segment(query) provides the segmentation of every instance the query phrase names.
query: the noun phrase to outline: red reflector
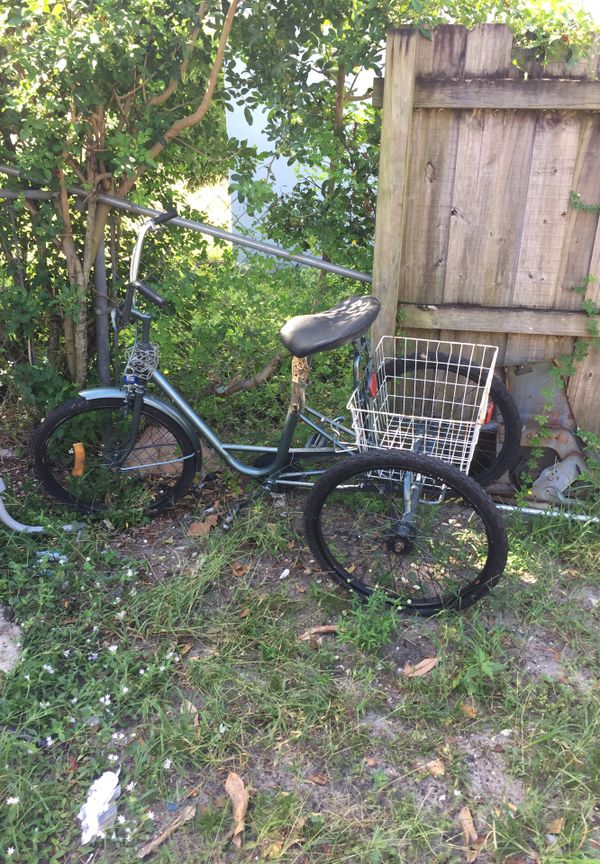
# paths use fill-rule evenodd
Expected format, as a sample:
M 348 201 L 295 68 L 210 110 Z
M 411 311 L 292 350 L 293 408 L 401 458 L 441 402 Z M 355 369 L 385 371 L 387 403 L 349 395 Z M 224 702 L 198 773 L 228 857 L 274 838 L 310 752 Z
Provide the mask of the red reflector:
M 493 402 L 493 401 L 490 400 L 484 423 L 486 424 L 490 423 L 492 418 L 495 406 Z
M 374 371 L 371 376 L 369 388 L 370 394 L 372 398 L 376 398 L 378 388 L 377 383 L 377 376 Z

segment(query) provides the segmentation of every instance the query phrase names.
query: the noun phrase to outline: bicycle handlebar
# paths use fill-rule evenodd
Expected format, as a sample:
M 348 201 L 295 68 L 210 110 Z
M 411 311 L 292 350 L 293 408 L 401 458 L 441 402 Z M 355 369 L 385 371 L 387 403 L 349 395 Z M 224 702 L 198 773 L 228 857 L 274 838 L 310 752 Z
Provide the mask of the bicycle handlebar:
M 171 220 L 177 217 L 178 214 L 176 209 L 171 209 L 173 210 L 166 211 L 151 219 L 151 220 L 156 227 Z
M 138 280 L 134 281 L 136 282 L 131 283 L 135 290 L 139 291 L 145 298 L 156 305 L 160 308 L 165 308 L 168 304 L 168 300 L 161 295 L 149 286 Z
M 131 257 L 129 281 L 126 297 L 121 309 L 120 320 L 120 326 L 125 326 L 129 323 L 132 313 L 135 309 L 134 298 L 135 292 L 139 291 L 145 298 L 159 307 L 163 308 L 168 305 L 168 301 L 152 288 L 137 279 L 145 235 L 149 231 L 156 231 L 164 224 L 178 216 L 177 211 L 173 209 L 159 214 L 145 221 L 139 230 Z

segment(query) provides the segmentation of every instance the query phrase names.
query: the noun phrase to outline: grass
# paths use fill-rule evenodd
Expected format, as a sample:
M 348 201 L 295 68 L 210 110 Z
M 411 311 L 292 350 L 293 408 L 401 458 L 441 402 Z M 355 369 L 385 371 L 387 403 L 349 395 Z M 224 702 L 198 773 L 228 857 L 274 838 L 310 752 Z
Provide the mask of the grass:
M 293 527 L 299 500 L 291 499 L 284 509 L 261 501 L 228 532 L 189 541 L 180 514 L 117 532 L 100 521 L 78 537 L 59 535 L 37 538 L 8 535 L 0 556 L 0 585 L 23 631 L 21 663 L 0 682 L 0 855 L 15 862 L 133 862 L 142 843 L 160 830 L 183 802 L 196 801 L 196 816 L 153 853 L 155 862 L 381 862 L 458 862 L 467 860 L 457 814 L 468 805 L 481 841 L 478 862 L 566 864 L 599 860 L 600 817 L 596 809 L 600 782 L 597 628 L 600 610 L 600 544 L 595 527 L 546 519 L 510 521 L 511 555 L 505 579 L 491 595 L 467 613 L 422 620 L 395 618 L 376 601 L 359 606 L 318 572 Z M 95 777 L 120 768 L 119 820 L 103 840 L 82 848 L 77 814 Z M 240 773 L 251 793 L 242 851 L 231 844 L 232 814 L 223 783 L 229 771 Z M 339 634 L 304 643 L 297 637 L 311 625 L 337 622 Z M 439 663 L 423 677 L 405 678 L 403 666 L 435 655 Z M 43 504 L 32 491 L 17 516 L 34 519 Z M 60 552 L 62 561 L 38 554 L 44 548 Z

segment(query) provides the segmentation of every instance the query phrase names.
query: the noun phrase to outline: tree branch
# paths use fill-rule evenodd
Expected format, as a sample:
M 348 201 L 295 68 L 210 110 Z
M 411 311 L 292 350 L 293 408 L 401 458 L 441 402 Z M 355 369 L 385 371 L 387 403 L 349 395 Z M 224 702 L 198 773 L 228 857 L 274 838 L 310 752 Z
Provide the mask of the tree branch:
M 182 60 L 179 67 L 179 74 L 177 78 L 172 78 L 167 86 L 162 93 L 154 95 L 147 103 L 150 107 L 163 105 L 175 91 L 179 83 L 185 75 L 189 62 L 189 58 L 196 45 L 201 29 L 201 23 L 207 13 L 208 8 L 207 3 L 202 2 L 198 8 L 197 19 L 197 23 L 192 30 L 190 34 L 190 51 Z
M 235 378 L 227 384 L 222 384 L 212 383 L 205 386 L 202 390 L 200 396 L 213 395 L 221 397 L 227 397 L 239 392 L 250 390 L 262 384 L 271 377 L 278 369 L 282 361 L 281 355 L 276 355 L 259 372 L 254 375 L 244 379 Z
M 215 58 L 201 103 L 193 113 L 174 122 L 148 152 L 149 159 L 154 160 L 173 139 L 183 131 L 198 124 L 204 117 L 210 105 L 221 69 L 228 39 L 230 34 L 238 4 L 238 0 L 232 0 L 227 13 L 223 26 Z M 118 189 L 119 197 L 125 197 L 146 168 L 142 165 L 134 175 L 123 180 Z

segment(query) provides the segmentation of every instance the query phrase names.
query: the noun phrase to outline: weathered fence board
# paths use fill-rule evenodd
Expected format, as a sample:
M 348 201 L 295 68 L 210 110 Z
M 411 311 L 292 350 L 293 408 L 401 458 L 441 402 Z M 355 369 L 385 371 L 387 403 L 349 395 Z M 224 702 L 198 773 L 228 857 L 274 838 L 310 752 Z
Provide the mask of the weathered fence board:
M 534 79 L 526 81 L 511 79 L 446 79 L 422 78 L 415 81 L 414 105 L 418 108 L 473 109 L 479 108 L 517 110 L 579 110 L 600 111 L 600 83 L 593 81 Z M 379 79 L 374 95 L 374 105 L 382 107 L 383 88 Z
M 395 332 L 397 303 L 402 308 L 403 326 L 415 334 L 493 343 L 499 346 L 501 364 L 514 365 L 558 358 L 573 351 L 575 340 L 587 338 L 589 319 L 580 309 L 582 294 L 573 289 L 583 284 L 587 275 L 600 278 L 600 236 L 598 212 L 573 208 L 570 193 L 577 192 L 589 203 L 600 203 L 600 112 L 600 53 L 572 67 L 557 63 L 545 68 L 523 55 L 519 58 L 527 77 L 512 63 L 512 36 L 504 25 L 483 25 L 471 31 L 450 25 L 435 29 L 430 40 L 398 30 L 389 34 L 385 85 L 375 89 L 374 104 L 384 102 L 374 274 L 375 292 L 384 299 L 384 311 L 378 333 Z M 594 351 L 568 383 L 568 393 L 579 424 L 600 432 L 599 355 Z M 600 282 L 587 288 L 587 296 L 600 303 Z M 407 60 L 407 45 L 414 45 Z

